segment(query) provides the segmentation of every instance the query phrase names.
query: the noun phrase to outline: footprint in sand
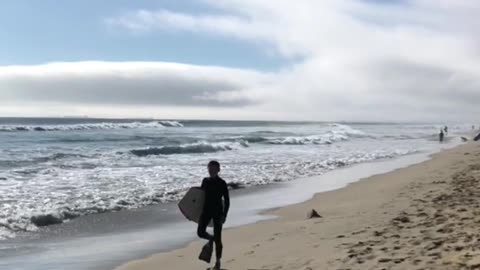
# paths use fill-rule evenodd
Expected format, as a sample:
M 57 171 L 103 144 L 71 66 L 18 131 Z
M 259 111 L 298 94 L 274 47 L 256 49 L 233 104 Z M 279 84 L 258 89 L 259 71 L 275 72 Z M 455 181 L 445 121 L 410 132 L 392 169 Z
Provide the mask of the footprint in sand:
M 366 230 L 362 230 L 358 231 L 352 232 L 352 235 L 356 235 L 361 234 L 366 232 Z
M 413 262 L 414 265 L 417 265 L 421 263 L 423 261 L 419 259 L 415 259 Z

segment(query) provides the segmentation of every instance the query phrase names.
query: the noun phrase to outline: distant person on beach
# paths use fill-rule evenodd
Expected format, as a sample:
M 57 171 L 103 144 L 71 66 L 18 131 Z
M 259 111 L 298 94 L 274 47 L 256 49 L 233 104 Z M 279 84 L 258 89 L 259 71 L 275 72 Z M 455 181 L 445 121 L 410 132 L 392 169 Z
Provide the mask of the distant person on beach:
M 221 237 L 223 224 L 226 220 L 230 205 L 228 186 L 224 180 L 218 176 L 220 169 L 220 164 L 216 161 L 210 161 L 208 165 L 208 172 L 210 177 L 203 179 L 201 187 L 205 193 L 205 201 L 203 211 L 200 220 L 199 220 L 197 233 L 199 237 L 209 241 L 203 248 L 199 258 L 209 263 L 213 249 L 213 245 L 215 242 L 216 254 L 216 263 L 214 269 L 220 269 L 223 246 Z M 212 235 L 206 231 L 208 225 L 213 219 L 214 234 Z
M 444 129 L 445 134 L 449 133 L 448 132 L 448 126 L 445 126 Z
M 442 142 L 443 142 L 444 138 L 444 130 L 442 129 L 440 129 L 439 137 L 439 141 Z

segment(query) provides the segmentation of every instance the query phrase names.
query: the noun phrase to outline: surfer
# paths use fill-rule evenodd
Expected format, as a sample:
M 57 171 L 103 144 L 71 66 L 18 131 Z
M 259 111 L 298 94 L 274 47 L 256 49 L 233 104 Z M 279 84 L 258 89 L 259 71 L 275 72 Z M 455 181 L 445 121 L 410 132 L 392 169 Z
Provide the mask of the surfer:
M 443 129 L 440 129 L 439 137 L 439 141 L 442 142 L 443 142 L 444 138 L 444 133 Z
M 209 241 L 202 251 L 202 253 L 207 252 L 211 255 L 213 248 L 213 243 L 215 243 L 216 255 L 216 263 L 214 269 L 220 269 L 221 265 L 221 260 L 223 247 L 221 238 L 222 228 L 223 225 L 226 220 L 230 205 L 229 192 L 226 182 L 218 176 L 220 169 L 220 164 L 216 161 L 210 161 L 208 165 L 208 172 L 210 177 L 203 179 L 201 187 L 205 193 L 205 201 L 202 214 L 199 221 L 197 233 L 199 237 Z M 213 220 L 214 233 L 213 236 L 206 231 L 207 227 L 211 220 Z M 210 262 L 210 256 L 203 256 L 201 254 L 199 258 L 208 262 Z

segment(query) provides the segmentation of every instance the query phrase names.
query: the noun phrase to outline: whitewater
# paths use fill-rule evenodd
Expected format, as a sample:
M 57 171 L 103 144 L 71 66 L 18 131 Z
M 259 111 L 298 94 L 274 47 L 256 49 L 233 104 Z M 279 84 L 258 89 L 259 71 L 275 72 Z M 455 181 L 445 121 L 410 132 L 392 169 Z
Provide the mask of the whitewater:
M 430 152 L 438 148 L 437 133 L 441 125 L 431 124 L 400 124 L 285 122 L 143 120 L 79 119 L 19 119 L 5 118 L 0 120 L 0 217 L 0 240 L 14 238 L 25 232 L 34 232 L 43 226 L 66 222 L 80 216 L 134 208 L 178 200 L 189 187 L 197 185 L 206 174 L 205 167 L 209 160 L 216 159 L 222 163 L 222 175 L 232 187 L 241 188 L 293 180 L 308 176 L 320 175 L 328 171 L 354 164 L 392 158 L 422 152 Z M 457 135 L 469 130 L 470 124 L 450 126 L 448 138 L 455 139 Z

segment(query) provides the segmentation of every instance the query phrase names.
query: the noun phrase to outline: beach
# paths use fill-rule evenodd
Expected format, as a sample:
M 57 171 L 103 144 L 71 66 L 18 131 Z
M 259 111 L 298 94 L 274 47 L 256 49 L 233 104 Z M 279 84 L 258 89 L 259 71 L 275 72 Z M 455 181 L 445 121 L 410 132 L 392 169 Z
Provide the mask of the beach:
M 224 232 L 224 250 L 223 269 L 413 269 L 476 269 L 480 267 L 479 242 L 480 236 L 476 230 L 480 200 L 477 195 L 480 189 L 478 182 L 480 175 L 480 145 L 469 143 L 433 155 L 430 160 L 391 172 L 373 176 L 351 184 L 344 188 L 315 195 L 312 199 L 305 202 L 273 210 L 269 214 L 278 216 L 277 218 L 239 227 L 228 229 Z M 155 255 L 119 266 L 116 270 L 185 269 L 201 269 L 208 266 L 196 258 L 204 242 L 196 241 L 181 249 Z M 314 208 L 322 217 L 308 218 L 308 213 Z
M 480 269 L 479 199 L 480 113 L 480 68 L 479 1 L 449 0 L 239 1 L 186 0 L 182 1 L 114 0 L 94 1 L 2 0 L 0 36 L 5 40 L 0 60 L 0 270 L 165 270 L 212 269 L 229 270 Z M 202 255 L 213 247 L 206 241 L 215 241 L 219 259 L 213 254 L 211 262 Z M 213 228 L 203 229 L 211 216 Z
M 365 202 L 351 201 L 357 196 L 374 197 L 368 187 L 353 196 L 349 192 L 357 181 L 403 168 L 429 160 L 431 154 L 441 152 L 461 144 L 460 136 L 469 132 L 471 126 L 467 124 L 451 125 L 451 131 L 444 143 L 438 143 L 435 124 L 355 123 L 285 122 L 201 121 L 192 120 L 164 121 L 117 119 L 1 119 L 0 136 L 4 143 L 0 149 L 4 156 L 0 163 L 0 188 L 2 192 L 0 218 L 0 268 L 16 270 L 88 270 L 110 270 L 129 262 L 160 253 L 166 253 L 193 245 L 178 261 L 171 261 L 173 269 L 186 269 L 206 266 L 196 259 L 202 242 L 197 241 L 196 224 L 185 219 L 178 209 L 177 202 L 190 187 L 199 185 L 206 172 L 206 162 L 217 158 L 222 164 L 221 176 L 231 185 L 231 210 L 225 227 L 226 267 L 244 267 L 234 265 L 253 259 L 250 267 L 257 267 L 256 254 L 263 251 L 271 255 L 262 255 L 262 259 L 278 254 L 270 250 L 279 251 L 279 257 L 290 252 L 287 243 L 297 243 L 282 235 L 302 236 L 292 232 L 305 225 L 307 212 L 314 208 L 324 217 L 310 222 L 320 222 L 321 226 L 311 232 L 327 239 L 337 235 L 348 235 L 343 231 L 329 231 L 328 226 L 338 229 L 358 220 L 348 217 L 353 216 L 351 209 L 336 209 L 341 205 L 352 204 L 365 213 Z M 305 242 L 323 249 L 333 247 L 323 240 L 313 237 L 300 240 L 292 249 Z M 317 205 L 293 207 L 312 198 L 316 194 Z M 333 223 L 336 219 L 348 222 L 339 224 Z M 278 235 L 270 235 L 273 227 Z M 185 261 L 193 264 L 184 266 Z

